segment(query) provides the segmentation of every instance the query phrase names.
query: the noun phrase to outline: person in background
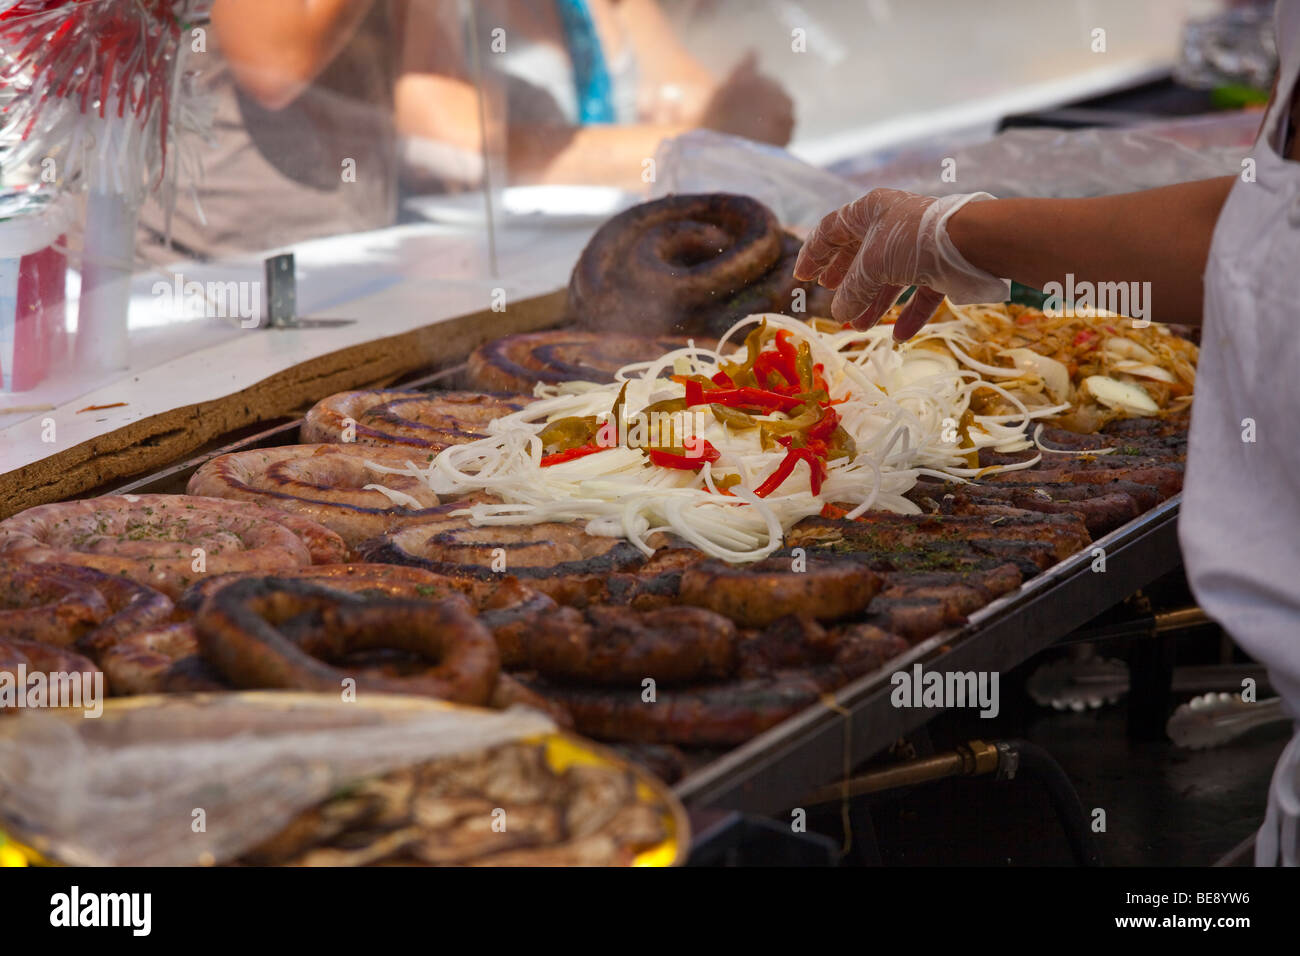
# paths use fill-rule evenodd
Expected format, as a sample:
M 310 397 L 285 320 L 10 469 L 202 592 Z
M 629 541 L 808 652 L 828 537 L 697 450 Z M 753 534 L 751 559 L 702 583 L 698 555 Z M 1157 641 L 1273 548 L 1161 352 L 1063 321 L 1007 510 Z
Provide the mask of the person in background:
M 398 5 L 383 0 L 214 0 L 206 33 L 206 52 L 190 54 L 186 67 L 199 73 L 198 88 L 215 102 L 212 144 L 201 149 L 202 180 L 195 185 L 198 209 L 184 183 L 170 213 L 154 200 L 142 209 L 140 252 L 145 261 L 158 265 L 181 258 L 207 259 L 242 255 L 315 237 L 382 227 L 395 222 L 397 207 L 397 141 L 393 121 Z
M 1073 272 L 1076 281 L 1148 281 L 1157 320 L 1204 325 L 1179 533 L 1188 579 L 1201 605 L 1245 650 L 1264 664 L 1292 719 L 1300 722 L 1300 450 L 1295 441 L 1295 416 L 1300 410 L 1300 343 L 1294 307 L 1300 296 L 1300 137 L 1300 0 L 1279 0 L 1276 17 L 1279 76 L 1253 154 L 1255 176 L 1233 176 L 1128 194 L 1086 199 L 995 199 L 984 192 L 937 199 L 880 188 L 831 213 L 808 235 L 794 272 L 834 290 L 833 317 L 864 329 L 876 323 L 909 285 L 917 289 L 893 325 L 893 338 L 905 341 L 923 327 L 946 295 L 959 303 L 1005 299 L 1007 277 L 1038 289 Z M 1256 863 L 1300 864 L 1300 728 L 1275 768 L 1265 822 L 1256 837 Z
M 772 144 L 786 145 L 794 125 L 792 100 L 775 81 L 759 73 L 753 54 L 746 56 L 722 81 L 686 51 L 655 0 L 521 0 L 504 4 L 482 4 L 478 9 L 480 35 L 499 27 L 504 51 L 484 51 L 483 70 L 505 75 L 506 151 L 511 183 L 569 183 L 639 186 L 643 160 L 653 155 L 660 140 L 701 126 Z M 482 176 L 480 107 L 459 4 L 453 0 L 411 0 L 407 15 L 401 74 L 396 86 L 396 121 L 413 185 L 422 192 L 477 187 Z

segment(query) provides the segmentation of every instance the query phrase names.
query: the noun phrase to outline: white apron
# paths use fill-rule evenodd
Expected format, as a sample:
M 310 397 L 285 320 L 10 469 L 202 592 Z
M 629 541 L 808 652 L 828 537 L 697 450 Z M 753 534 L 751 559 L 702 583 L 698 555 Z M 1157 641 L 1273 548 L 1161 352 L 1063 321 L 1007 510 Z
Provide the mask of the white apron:
M 1180 538 L 1189 580 L 1199 602 L 1251 656 L 1264 664 L 1291 717 L 1300 722 L 1300 187 L 1300 163 L 1283 159 L 1285 130 L 1300 67 L 1300 0 L 1280 0 L 1277 7 L 1278 89 L 1253 152 L 1254 182 L 1237 177 L 1214 231 L 1205 278 L 1204 327 L 1193 409 Z M 1274 771 L 1265 822 L 1257 837 L 1256 865 L 1297 865 L 1297 823 L 1300 819 L 1300 726 Z

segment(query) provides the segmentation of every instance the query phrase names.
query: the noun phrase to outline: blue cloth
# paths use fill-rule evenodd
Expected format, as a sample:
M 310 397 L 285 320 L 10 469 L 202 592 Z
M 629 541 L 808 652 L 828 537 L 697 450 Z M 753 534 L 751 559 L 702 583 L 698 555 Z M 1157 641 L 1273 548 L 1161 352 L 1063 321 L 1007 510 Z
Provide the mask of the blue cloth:
M 556 10 L 564 31 L 566 44 L 572 63 L 578 110 L 578 120 L 581 125 L 606 124 L 616 122 L 610 75 L 588 4 L 585 0 L 555 0 Z

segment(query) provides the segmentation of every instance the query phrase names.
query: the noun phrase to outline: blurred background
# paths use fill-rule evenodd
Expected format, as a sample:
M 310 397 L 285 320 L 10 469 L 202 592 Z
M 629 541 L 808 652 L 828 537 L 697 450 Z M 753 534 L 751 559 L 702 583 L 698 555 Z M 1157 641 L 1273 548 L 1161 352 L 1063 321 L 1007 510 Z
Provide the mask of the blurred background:
M 548 274 L 557 288 L 593 230 L 613 213 L 649 196 L 714 188 L 748 192 L 770 204 L 795 232 L 873 184 L 940 192 L 986 189 L 999 195 L 1090 195 L 1232 172 L 1250 143 L 1274 71 L 1270 2 L 1079 0 L 906 0 L 332 0 L 312 5 L 240 0 L 156 0 L 150 4 L 0 0 L 0 97 L 7 109 L 0 137 L 0 228 L 16 278 L 0 295 L 0 410 L 69 399 L 130 369 L 153 366 L 228 338 L 260 319 L 211 301 L 209 282 L 259 282 L 265 256 L 291 250 L 298 258 L 298 309 L 328 311 L 402 282 L 466 283 Z M 942 175 L 945 159 L 957 162 L 961 180 Z
M 793 99 L 796 123 L 789 149 L 797 155 L 818 164 L 853 158 L 865 151 L 960 129 L 985 127 L 991 133 L 1002 116 L 1056 105 L 1164 76 L 1178 57 L 1185 22 L 1220 12 L 1224 5 L 1213 0 L 1059 0 L 1050 4 L 1025 0 L 990 0 L 976 4 L 935 0 L 863 0 L 859 2 L 745 2 L 741 0 L 670 0 L 665 4 L 691 52 L 723 73 L 751 47 L 758 52 L 760 67 L 780 78 Z M 807 32 L 807 54 L 793 53 L 790 34 L 799 28 Z M 1105 30 L 1105 52 L 1094 52 L 1093 30 Z

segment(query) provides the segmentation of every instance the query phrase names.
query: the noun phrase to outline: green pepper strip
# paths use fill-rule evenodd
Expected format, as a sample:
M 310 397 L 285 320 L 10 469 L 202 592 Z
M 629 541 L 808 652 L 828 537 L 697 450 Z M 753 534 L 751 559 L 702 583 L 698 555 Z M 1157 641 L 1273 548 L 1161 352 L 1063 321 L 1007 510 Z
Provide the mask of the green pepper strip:
M 714 403 L 709 406 L 716 419 L 721 423 L 742 430 L 758 427 L 760 423 L 750 415 L 724 405 Z
M 621 411 L 625 403 L 628 383 L 625 381 L 612 407 L 609 421 L 611 422 L 615 432 L 617 443 L 621 445 L 621 437 L 623 432 L 621 418 Z
M 686 410 L 687 406 L 684 398 L 672 398 L 653 403 L 641 410 L 638 416 L 648 427 L 652 427 L 651 416 L 656 413 L 669 414 Z M 673 424 L 670 418 L 669 425 L 670 437 L 674 442 L 676 437 L 673 431 Z
M 767 329 L 765 318 L 746 338 L 747 359 L 741 364 L 737 364 L 724 361 L 720 363 L 721 367 L 737 386 L 758 384 L 753 371 L 755 362 L 763 348 L 763 340 Z
M 823 417 L 821 408 L 812 404 L 803 405 L 803 410 L 795 417 L 785 421 L 762 422 L 762 427 L 768 430 L 772 435 L 786 435 L 804 431 L 815 426 Z
M 683 411 L 688 407 L 684 398 L 673 398 L 659 401 L 645 407 L 639 414 L 643 416 L 647 416 L 654 413 L 669 413 Z
M 796 368 L 800 384 L 805 392 L 811 391 L 815 389 L 814 376 L 814 366 L 810 343 L 804 341 L 799 344 L 796 360 Z
M 851 436 L 843 427 L 837 425 L 828 443 L 829 449 L 827 458 L 836 459 L 843 457 L 856 457 L 856 444 Z
M 548 453 L 557 453 L 591 443 L 598 430 L 596 416 L 586 416 L 582 417 L 568 416 L 548 423 L 538 434 L 544 450 L 550 449 Z

